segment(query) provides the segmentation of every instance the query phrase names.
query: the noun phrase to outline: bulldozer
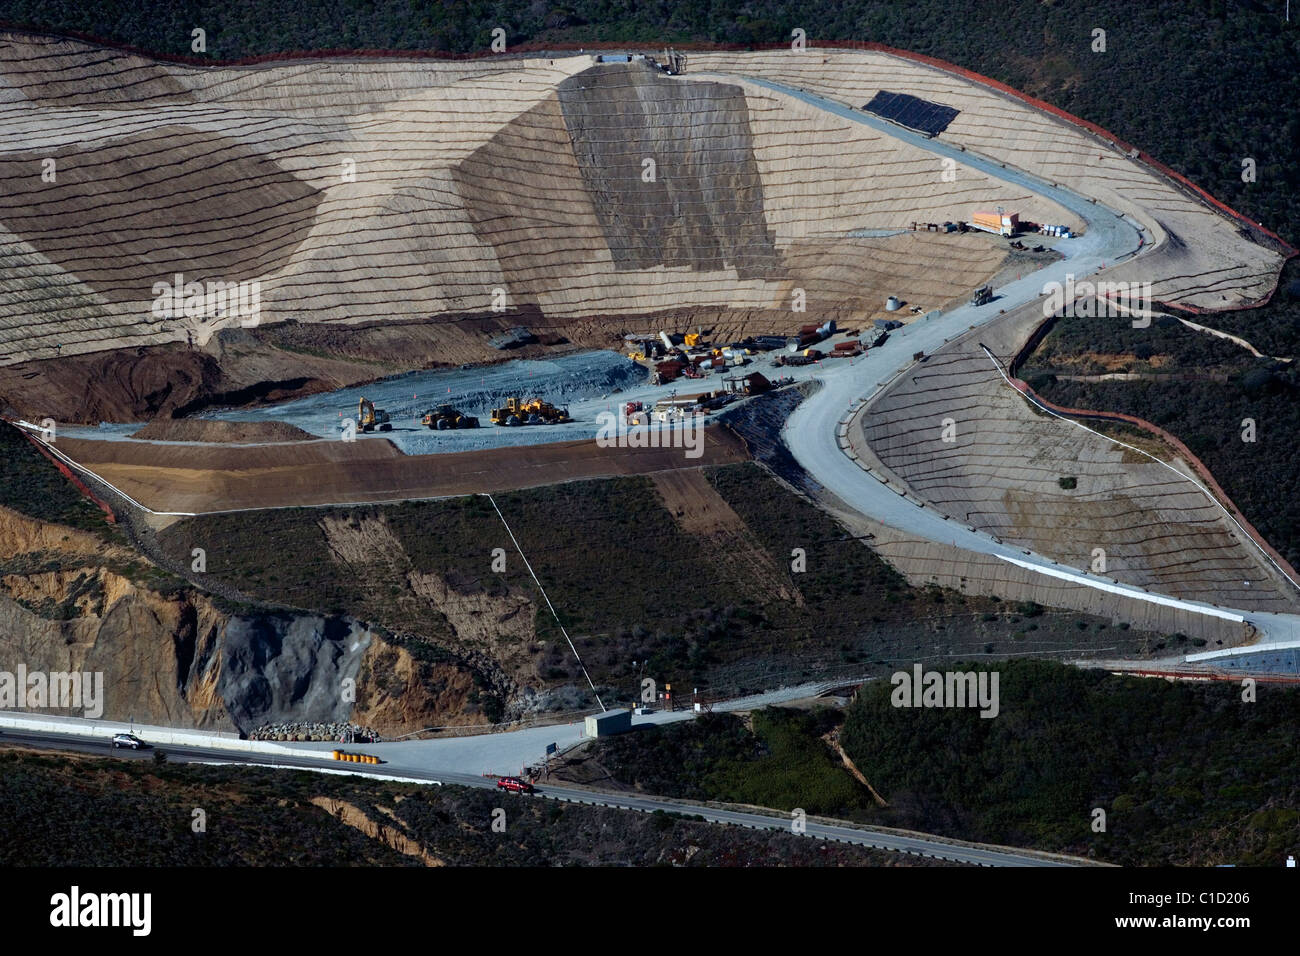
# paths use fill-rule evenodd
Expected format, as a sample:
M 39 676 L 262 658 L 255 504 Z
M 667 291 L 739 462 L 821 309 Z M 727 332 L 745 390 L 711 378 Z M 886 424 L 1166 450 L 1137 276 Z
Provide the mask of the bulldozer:
M 384 432 L 391 431 L 392 427 L 389 414 L 383 409 L 376 409 L 373 403 L 361 396 L 359 403 L 358 416 L 358 425 L 361 431 L 369 433 L 377 429 Z
M 464 428 L 479 428 L 479 421 L 477 417 L 466 415 L 450 404 L 442 404 L 425 414 L 421 420 L 421 424 L 431 429 L 442 430 Z
M 571 421 L 567 407 L 557 407 L 538 398 L 524 400 L 514 397 L 510 397 L 503 408 L 496 408 L 491 411 L 491 421 L 497 425 L 511 426 L 529 424 L 557 424 Z

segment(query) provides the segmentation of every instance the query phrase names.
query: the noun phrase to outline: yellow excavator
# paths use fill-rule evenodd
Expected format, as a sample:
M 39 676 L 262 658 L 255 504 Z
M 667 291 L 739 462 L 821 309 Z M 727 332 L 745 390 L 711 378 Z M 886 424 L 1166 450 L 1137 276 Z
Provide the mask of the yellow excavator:
M 389 414 L 384 409 L 376 409 L 373 403 L 361 396 L 359 403 L 358 418 L 358 425 L 361 431 L 369 433 L 377 429 L 384 432 L 391 431 L 392 427 Z
M 571 421 L 567 407 L 557 407 L 538 398 L 525 400 L 511 396 L 504 407 L 492 409 L 491 420 L 493 424 L 507 426 L 531 424 L 559 424 Z

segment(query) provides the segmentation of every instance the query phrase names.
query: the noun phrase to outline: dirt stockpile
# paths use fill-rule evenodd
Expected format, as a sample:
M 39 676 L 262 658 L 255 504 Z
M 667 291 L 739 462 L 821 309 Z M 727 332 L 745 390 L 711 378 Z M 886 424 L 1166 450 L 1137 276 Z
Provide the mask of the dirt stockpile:
M 226 421 L 157 419 L 132 434 L 130 438 L 163 441 L 219 443 L 257 443 L 314 440 L 316 437 L 292 425 L 281 422 L 230 422 Z

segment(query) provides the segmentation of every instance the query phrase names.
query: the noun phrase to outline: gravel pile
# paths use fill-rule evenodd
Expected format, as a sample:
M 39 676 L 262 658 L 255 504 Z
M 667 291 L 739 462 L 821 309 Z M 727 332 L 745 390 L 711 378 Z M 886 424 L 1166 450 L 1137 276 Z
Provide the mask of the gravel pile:
M 538 425 L 506 431 L 490 425 L 490 408 L 503 406 L 507 397 L 539 397 L 560 406 L 594 402 L 613 407 L 620 392 L 646 385 L 648 370 L 617 352 L 602 350 L 539 360 L 514 360 L 499 365 L 450 370 L 423 371 L 263 407 L 204 412 L 202 418 L 236 422 L 281 422 L 319 437 L 338 438 L 344 419 L 356 417 L 358 400 L 362 395 L 389 414 L 394 430 L 358 437 L 362 440 L 389 439 L 406 454 L 424 454 L 591 438 L 597 429 L 594 419 L 568 425 Z M 442 403 L 452 404 L 465 413 L 479 417 L 483 428 L 432 432 L 419 424 L 420 415 Z M 591 419 L 590 409 L 573 410 L 576 418 Z
M 382 742 L 382 737 L 371 728 L 340 722 L 298 722 L 294 723 L 278 723 L 264 725 L 249 733 L 248 739 L 266 741 L 315 741 L 369 743 Z

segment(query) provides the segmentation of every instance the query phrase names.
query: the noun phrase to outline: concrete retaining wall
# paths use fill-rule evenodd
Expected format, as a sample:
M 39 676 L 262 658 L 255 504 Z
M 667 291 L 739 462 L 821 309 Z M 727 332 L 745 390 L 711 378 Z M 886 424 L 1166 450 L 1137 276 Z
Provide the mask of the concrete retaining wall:
M 134 733 L 146 743 L 156 747 L 170 746 L 193 746 L 224 749 L 244 753 L 257 753 L 276 756 L 313 757 L 332 762 L 332 750 L 315 751 L 304 748 L 295 748 L 272 742 L 245 740 L 229 733 L 175 730 L 157 727 L 148 727 L 116 721 L 61 717 L 5 711 L 0 713 L 0 727 L 35 733 L 47 733 L 110 738 L 117 733 Z

